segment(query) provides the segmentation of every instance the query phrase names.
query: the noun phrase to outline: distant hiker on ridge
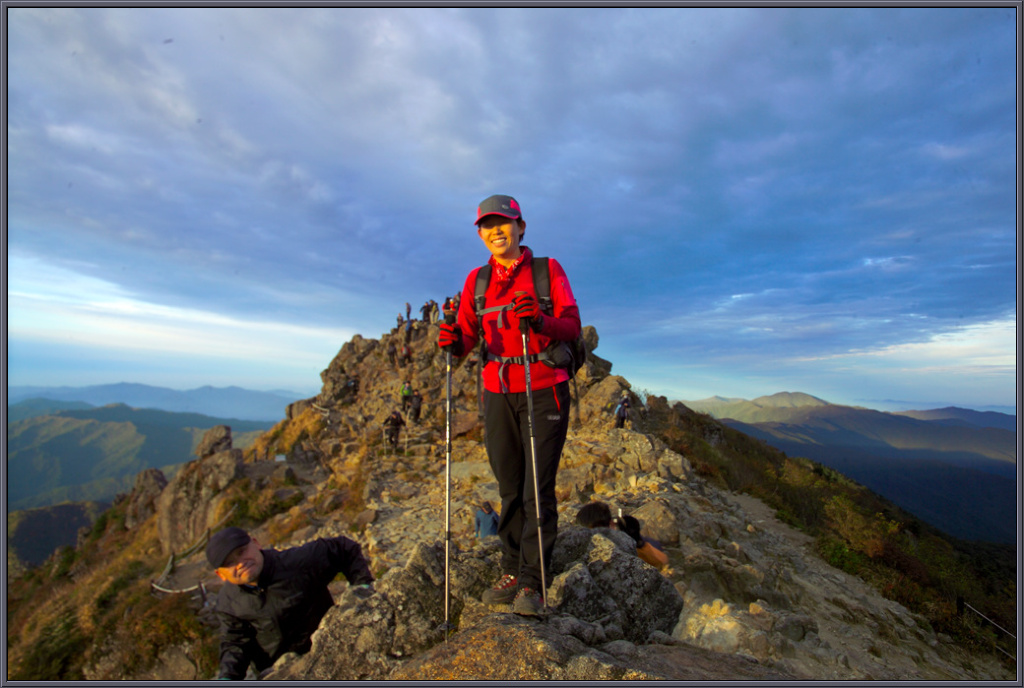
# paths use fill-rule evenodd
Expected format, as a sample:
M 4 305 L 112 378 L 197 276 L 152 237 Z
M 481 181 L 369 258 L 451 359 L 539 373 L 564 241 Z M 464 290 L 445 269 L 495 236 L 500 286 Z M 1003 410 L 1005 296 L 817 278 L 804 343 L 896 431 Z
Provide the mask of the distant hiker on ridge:
M 220 652 L 219 679 L 243 680 L 251 664 L 258 673 L 268 669 L 285 652 L 307 653 L 311 648 L 311 636 L 334 601 L 327 585 L 341 572 L 351 585 L 365 589 L 365 593 L 372 593 L 373 576 L 357 542 L 343 536 L 315 540 L 299 547 L 283 550 L 261 549 L 258 541 L 241 528 L 231 527 L 219 531 L 211 537 L 206 549 L 207 560 L 224 583 L 216 598 L 215 612 L 220 624 Z
M 551 313 L 542 313 L 534 282 L 534 263 L 539 261 L 528 247 L 521 245 L 526 225 L 518 202 L 510 196 L 493 195 L 479 205 L 476 218 L 477 234 L 492 255 L 486 266 L 470 271 L 459 299 L 456 324 L 441 323 L 438 344 L 460 357 L 473 351 L 482 336 L 486 340 L 487 359 L 483 369 L 485 442 L 490 465 L 498 482 L 501 506 L 498 534 L 503 545 L 502 576 L 481 598 L 488 604 L 513 604 L 513 612 L 532 615 L 540 612 L 543 592 L 551 580 L 542 580 L 542 570 L 550 578 L 550 563 L 557 530 L 556 474 L 569 423 L 570 399 L 568 370 L 545 365 L 539 355 L 555 340 L 574 341 L 581 331 L 580 313 L 564 270 L 556 260 L 546 258 L 550 284 Z M 527 389 L 521 322 L 528 337 L 531 389 Z M 483 272 L 488 278 L 481 305 L 475 303 L 477 277 Z M 533 442 L 529 434 L 529 410 L 532 405 Z M 540 524 L 537 520 L 538 503 L 534 493 L 539 494 Z
M 402 409 L 403 411 L 407 410 L 411 401 L 413 390 L 409 381 L 405 381 L 401 389 L 400 393 Z
M 391 414 L 384 422 L 385 432 L 385 437 L 388 442 L 393 448 L 397 448 L 401 428 L 406 425 L 399 411 L 395 410 Z
M 410 416 L 411 420 L 414 424 L 418 424 L 423 400 L 422 396 L 418 390 L 413 390 L 413 391 L 410 397 Z
M 628 419 L 630 410 L 630 402 L 627 390 L 623 390 L 621 398 L 614 412 L 615 422 L 614 428 L 623 428 L 626 420 Z

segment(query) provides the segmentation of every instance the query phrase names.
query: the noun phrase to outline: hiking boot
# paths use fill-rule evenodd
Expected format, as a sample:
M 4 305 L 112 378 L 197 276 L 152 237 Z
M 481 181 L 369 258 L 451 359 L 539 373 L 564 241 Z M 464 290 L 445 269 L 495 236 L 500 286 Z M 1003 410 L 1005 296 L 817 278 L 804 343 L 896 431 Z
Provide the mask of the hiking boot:
M 521 587 L 514 600 L 512 611 L 517 614 L 531 616 L 535 616 L 539 614 L 543 606 L 542 598 L 539 592 L 530 587 Z
M 493 587 L 483 593 L 481 601 L 487 604 L 511 604 L 516 597 L 517 585 L 517 576 L 510 574 L 504 574 Z

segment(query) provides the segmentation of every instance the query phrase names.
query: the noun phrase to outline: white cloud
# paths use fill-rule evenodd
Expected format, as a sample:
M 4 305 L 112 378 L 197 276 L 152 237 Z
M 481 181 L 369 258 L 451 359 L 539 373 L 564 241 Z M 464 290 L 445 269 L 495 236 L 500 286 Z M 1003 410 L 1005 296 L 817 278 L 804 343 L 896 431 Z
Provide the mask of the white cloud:
M 868 367 L 898 369 L 903 372 L 914 372 L 920 374 L 954 373 L 973 374 L 986 373 L 999 375 L 1016 369 L 1016 314 L 935 334 L 925 341 L 903 343 L 872 349 L 865 349 L 824 357 L 810 357 L 798 359 L 802 361 L 819 360 L 847 361 Z
M 174 307 L 138 300 L 114 284 L 32 259 L 12 257 L 13 268 L 8 293 L 8 331 L 10 337 L 38 342 L 81 345 L 128 351 L 145 351 L 178 355 L 188 354 L 203 358 L 243 359 L 256 363 L 275 363 L 280 357 L 317 364 L 328 360 L 355 332 L 343 328 L 307 327 L 277 322 L 236 318 L 209 311 Z
M 913 257 L 907 256 L 898 256 L 896 257 L 889 257 L 875 258 L 869 257 L 862 260 L 863 267 L 873 269 L 888 271 L 893 271 L 907 269 L 914 261 Z
M 933 142 L 929 142 L 921 147 L 922 153 L 927 156 L 942 160 L 955 160 L 969 155 L 972 151 L 968 148 L 964 146 L 958 146 Z

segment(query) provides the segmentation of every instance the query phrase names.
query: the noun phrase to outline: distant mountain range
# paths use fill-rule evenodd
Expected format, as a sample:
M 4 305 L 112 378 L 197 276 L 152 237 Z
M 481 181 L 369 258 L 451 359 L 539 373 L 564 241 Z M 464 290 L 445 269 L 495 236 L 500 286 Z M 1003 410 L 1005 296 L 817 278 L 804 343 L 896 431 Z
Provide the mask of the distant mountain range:
M 902 415 L 921 420 L 929 421 L 944 425 L 961 426 L 973 426 L 985 428 L 998 428 L 1016 432 L 1016 416 L 997 412 L 981 412 L 953 407 L 929 410 L 896 412 L 896 415 Z
M 44 399 L 68 402 L 82 402 L 95 406 L 119 403 L 134 407 L 186 413 L 197 413 L 215 417 L 265 421 L 278 421 L 284 418 L 287 405 L 305 397 L 298 393 L 283 391 L 253 391 L 233 386 L 222 388 L 207 386 L 185 391 L 133 383 L 119 383 L 84 387 L 57 387 L 15 386 L 8 389 L 7 404 L 11 405 L 30 399 Z
M 47 401 L 27 400 L 8 408 L 12 417 L 21 418 L 7 423 L 7 508 L 13 510 L 47 506 L 69 501 L 109 501 L 120 492 L 131 492 L 136 474 L 148 468 L 158 468 L 170 473 L 194 458 L 191 453 L 207 430 L 217 425 L 229 425 L 232 429 L 235 446 L 244 447 L 272 426 L 272 422 L 213 417 L 195 413 L 176 413 L 158 410 L 132 408 L 123 404 L 83 409 L 47 409 Z
M 944 531 L 962 539 L 995 542 L 1015 542 L 1017 521 L 1016 498 L 1016 416 L 957 408 L 891 413 L 833 404 L 807 394 L 786 392 L 750 400 L 718 397 L 682 403 L 693 410 L 707 414 L 790 455 L 809 458 L 845 474 Z

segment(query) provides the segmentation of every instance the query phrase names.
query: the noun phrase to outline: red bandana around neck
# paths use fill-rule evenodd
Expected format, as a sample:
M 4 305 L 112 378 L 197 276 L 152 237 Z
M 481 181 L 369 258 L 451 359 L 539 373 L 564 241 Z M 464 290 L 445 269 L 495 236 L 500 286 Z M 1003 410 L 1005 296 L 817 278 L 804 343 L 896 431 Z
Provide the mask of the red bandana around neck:
M 488 262 L 492 265 L 492 276 L 497 279 L 499 283 L 503 283 L 510 282 L 514 277 L 520 266 L 527 260 L 532 258 L 532 252 L 527 246 L 521 246 L 521 255 L 507 268 L 502 266 L 492 255 Z

